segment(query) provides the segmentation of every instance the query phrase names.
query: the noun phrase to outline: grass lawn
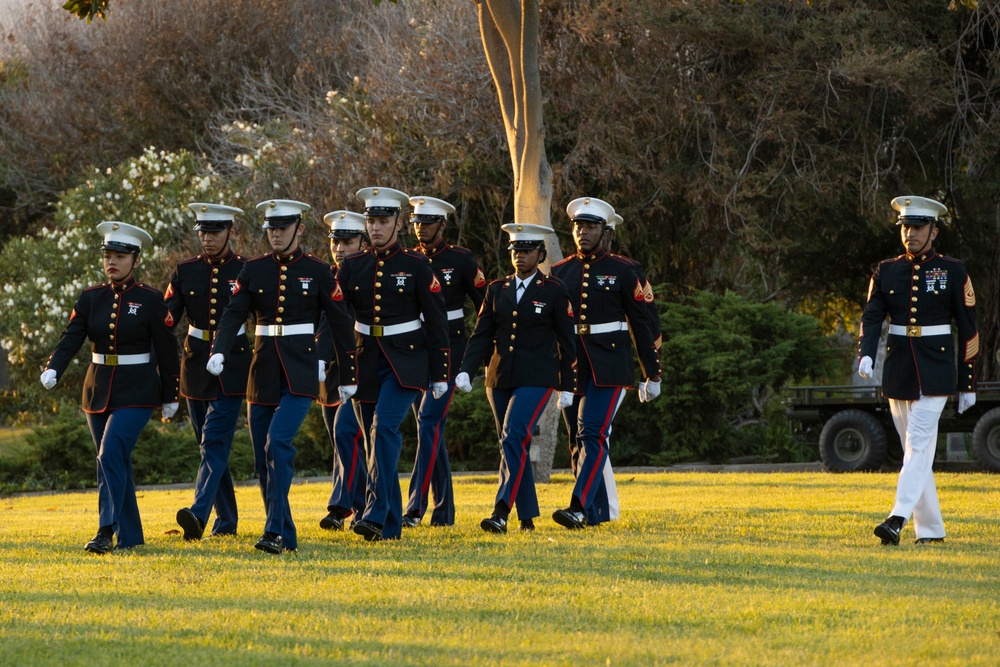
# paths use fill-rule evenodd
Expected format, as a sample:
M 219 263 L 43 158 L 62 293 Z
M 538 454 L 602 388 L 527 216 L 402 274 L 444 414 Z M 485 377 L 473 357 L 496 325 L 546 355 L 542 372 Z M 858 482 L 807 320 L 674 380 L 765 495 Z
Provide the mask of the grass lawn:
M 487 535 L 477 525 L 493 506 L 494 478 L 456 477 L 457 527 L 408 529 L 400 542 L 367 544 L 350 532 L 330 533 L 318 528 L 329 491 L 327 483 L 295 484 L 291 501 L 300 532 L 300 552 L 274 558 L 251 548 L 264 522 L 259 494 L 254 487 L 239 487 L 242 536 L 185 543 L 175 532 L 175 510 L 190 503 L 192 490 L 139 491 L 147 545 L 132 552 L 97 557 L 81 549 L 97 530 L 95 492 L 0 498 L 0 665 L 265 665 L 276 664 L 463 665 L 623 665 L 712 664 L 765 665 L 998 665 L 1000 656 L 1000 476 L 981 474 L 937 474 L 949 537 L 943 545 L 915 546 L 910 525 L 899 548 L 882 548 L 871 532 L 891 507 L 896 475 L 667 473 L 618 476 L 624 517 L 608 527 L 572 532 L 555 525 L 547 515 L 568 502 L 571 488 L 568 476 L 538 488 L 543 515 L 534 534 Z

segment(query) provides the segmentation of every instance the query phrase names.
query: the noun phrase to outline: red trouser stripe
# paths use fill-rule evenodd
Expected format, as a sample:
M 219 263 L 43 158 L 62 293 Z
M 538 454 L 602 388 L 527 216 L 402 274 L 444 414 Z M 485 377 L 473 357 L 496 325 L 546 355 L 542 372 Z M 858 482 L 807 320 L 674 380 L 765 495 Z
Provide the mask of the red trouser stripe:
M 622 389 L 619 389 L 614 395 L 608 406 L 608 410 L 601 428 L 598 440 L 598 449 L 600 455 L 595 463 L 585 484 L 582 490 L 583 498 L 578 499 L 582 506 L 584 503 L 584 499 L 589 495 L 590 489 L 598 473 L 603 474 L 603 461 L 605 457 L 603 454 L 606 450 L 607 433 L 619 403 L 618 400 Z
M 527 428 L 526 436 L 521 444 L 521 449 L 520 466 L 511 488 L 510 502 L 512 507 L 515 501 L 525 466 L 528 462 L 527 448 L 532 439 L 534 426 L 546 406 L 553 389 L 549 389 L 544 395 L 528 423 Z

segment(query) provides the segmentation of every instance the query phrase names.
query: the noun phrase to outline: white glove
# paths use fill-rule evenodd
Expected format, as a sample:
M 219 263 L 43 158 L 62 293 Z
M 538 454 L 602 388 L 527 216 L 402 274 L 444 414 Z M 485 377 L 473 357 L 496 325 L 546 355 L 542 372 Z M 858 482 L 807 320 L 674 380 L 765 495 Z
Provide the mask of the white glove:
M 356 392 L 359 387 L 355 384 L 351 385 L 341 385 L 338 390 L 340 397 L 342 403 L 346 404 Z
M 40 379 L 41 383 L 45 389 L 50 390 L 57 384 L 57 372 L 53 369 L 47 369 L 41 374 Z
M 871 378 L 873 371 L 873 362 L 872 358 L 868 356 L 865 356 L 860 359 L 858 367 L 858 375 L 864 378 Z
M 435 382 L 431 384 L 431 390 L 433 398 L 437 399 L 442 397 L 448 390 L 448 382 Z
M 659 380 L 647 379 L 643 384 L 645 388 L 643 392 L 645 396 L 645 402 L 651 402 L 660 396 L 660 387 L 661 383 Z
M 976 401 L 976 396 L 975 392 L 960 392 L 958 398 L 958 413 L 960 414 L 964 413 L 967 409 L 975 405 Z
M 177 413 L 179 406 L 179 402 L 168 403 L 162 404 L 162 417 L 163 421 L 168 421 Z
M 220 353 L 215 353 L 210 358 L 205 368 L 212 374 L 217 376 L 222 373 L 225 359 L 224 355 Z
M 472 388 L 469 374 L 465 372 L 460 372 L 455 379 L 455 386 L 464 392 L 467 393 L 471 392 Z
M 325 372 L 326 363 L 320 359 L 318 362 L 318 378 L 321 383 L 325 381 L 326 377 L 326 370 Z
M 562 410 L 571 406 L 572 406 L 574 399 L 574 393 L 570 391 L 560 391 L 558 398 L 558 409 Z

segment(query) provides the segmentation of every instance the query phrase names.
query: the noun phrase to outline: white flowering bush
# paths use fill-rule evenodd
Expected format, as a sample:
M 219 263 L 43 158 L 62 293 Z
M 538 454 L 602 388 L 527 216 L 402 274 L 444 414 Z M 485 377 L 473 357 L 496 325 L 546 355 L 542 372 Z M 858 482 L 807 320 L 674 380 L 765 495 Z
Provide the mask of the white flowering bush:
M 26 398 L 43 396 L 38 377 L 66 324 L 76 299 L 85 287 L 104 281 L 100 248 L 102 240 L 95 228 L 101 221 L 116 220 L 137 225 L 150 233 L 154 240 L 152 247 L 144 249 L 136 278 L 164 290 L 174 263 L 192 249 L 195 215 L 186 205 L 194 200 L 232 204 L 239 200 L 239 193 L 226 188 L 210 164 L 191 153 L 158 151 L 150 146 L 141 156 L 104 169 L 94 169 L 85 183 L 60 195 L 50 222 L 33 235 L 11 240 L 0 252 L 0 344 L 7 355 L 12 388 Z M 66 374 L 48 400 L 66 399 L 66 390 L 77 394 L 85 365 L 82 353 Z

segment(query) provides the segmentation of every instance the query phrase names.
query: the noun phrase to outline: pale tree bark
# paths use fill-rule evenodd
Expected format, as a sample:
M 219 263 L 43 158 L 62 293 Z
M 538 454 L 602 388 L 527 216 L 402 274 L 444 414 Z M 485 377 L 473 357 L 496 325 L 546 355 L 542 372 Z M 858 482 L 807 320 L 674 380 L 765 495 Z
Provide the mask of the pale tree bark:
M 514 222 L 537 224 L 551 227 L 552 172 L 544 151 L 545 131 L 538 57 L 539 19 L 539 0 L 478 0 L 480 30 L 485 54 L 496 88 L 511 160 L 514 185 Z M 539 422 L 539 433 L 532 442 L 539 448 L 538 460 L 533 464 L 536 481 L 546 482 L 550 479 L 553 460 L 561 429 L 559 412 L 556 407 L 557 393 L 553 391 L 553 397 Z M 554 235 L 546 242 L 547 258 L 541 269 L 547 273 L 551 265 L 563 259 L 558 242 Z

